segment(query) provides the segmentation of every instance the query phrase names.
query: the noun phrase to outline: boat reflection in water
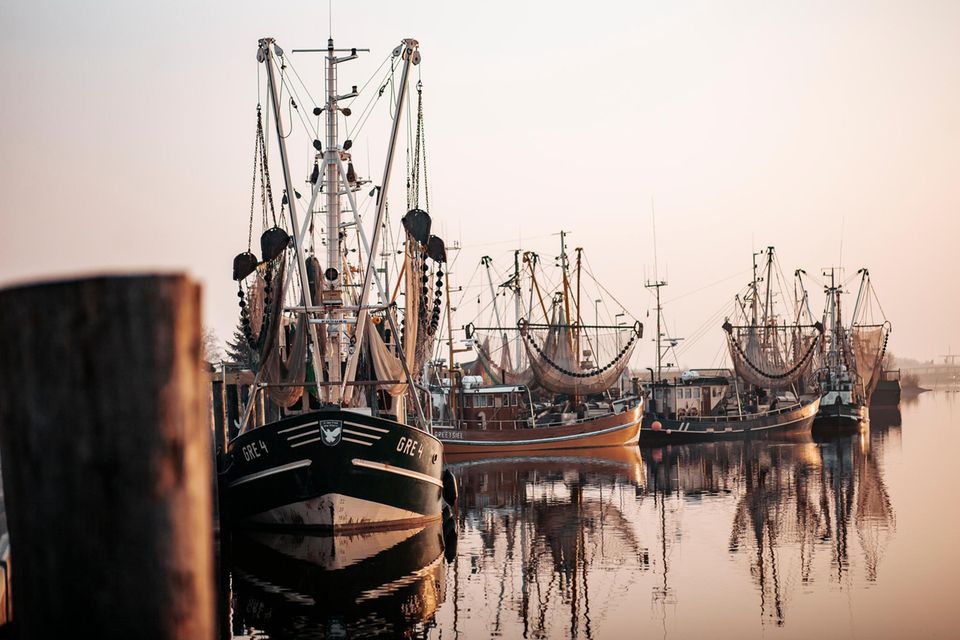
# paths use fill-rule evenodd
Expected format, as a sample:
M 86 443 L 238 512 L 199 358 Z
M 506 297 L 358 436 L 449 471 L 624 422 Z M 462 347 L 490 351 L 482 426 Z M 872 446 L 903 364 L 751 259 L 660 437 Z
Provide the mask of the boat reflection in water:
M 233 595 L 231 629 L 235 636 L 281 638 L 350 637 L 419 637 L 427 634 L 438 606 L 443 602 L 446 590 L 444 558 L 443 524 L 438 521 L 427 526 L 354 535 L 302 535 L 268 532 L 247 532 L 235 536 L 232 547 L 232 583 Z
M 797 444 L 785 443 L 777 445 L 747 441 L 644 450 L 649 491 L 663 502 L 672 498 L 683 500 L 697 499 L 706 494 L 727 495 L 735 499 L 735 510 L 729 526 L 728 552 L 732 558 L 746 565 L 758 596 L 762 623 L 786 624 L 787 603 L 802 590 L 810 594 L 815 584 L 826 580 L 844 590 L 856 583 L 876 583 L 884 551 L 895 530 L 895 515 L 878 463 L 878 451 L 890 436 L 882 426 L 871 433 Z M 663 534 L 664 593 L 670 592 L 666 573 L 670 536 Z M 680 527 L 679 523 L 668 523 L 665 517 L 663 527 Z
M 459 508 L 459 551 L 452 567 L 451 592 L 442 610 L 441 629 L 452 627 L 453 637 L 603 637 L 612 617 L 631 617 L 630 588 L 649 568 L 649 555 L 639 539 L 633 506 L 643 493 L 643 464 L 637 447 L 608 447 L 595 449 L 559 451 L 552 455 L 515 457 L 493 456 L 447 456 L 447 464 L 457 477 L 460 489 Z

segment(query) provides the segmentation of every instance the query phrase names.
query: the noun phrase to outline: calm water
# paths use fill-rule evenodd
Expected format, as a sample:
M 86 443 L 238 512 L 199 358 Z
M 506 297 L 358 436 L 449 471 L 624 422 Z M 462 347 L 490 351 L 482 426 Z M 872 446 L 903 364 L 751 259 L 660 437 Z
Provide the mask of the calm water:
M 225 579 L 225 616 L 234 635 L 261 638 L 363 637 L 376 634 L 434 638 L 698 638 L 845 638 L 960 637 L 960 504 L 951 484 L 960 446 L 960 393 L 936 392 L 902 405 L 900 414 L 874 415 L 868 434 L 816 442 L 709 444 L 623 451 L 606 450 L 533 459 L 460 460 L 454 463 L 461 487 L 458 546 L 444 554 L 442 527 L 355 537 L 260 536 L 238 541 L 227 563 L 234 569 Z

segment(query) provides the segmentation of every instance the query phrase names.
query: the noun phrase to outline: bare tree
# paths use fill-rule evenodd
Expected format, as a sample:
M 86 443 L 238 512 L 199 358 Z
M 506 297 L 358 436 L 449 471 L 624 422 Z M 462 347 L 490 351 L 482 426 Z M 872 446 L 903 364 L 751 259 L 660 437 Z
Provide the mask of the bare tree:
M 205 326 L 202 330 L 202 352 L 204 361 L 211 364 L 216 363 L 222 360 L 223 353 L 219 343 L 219 339 L 215 330 Z

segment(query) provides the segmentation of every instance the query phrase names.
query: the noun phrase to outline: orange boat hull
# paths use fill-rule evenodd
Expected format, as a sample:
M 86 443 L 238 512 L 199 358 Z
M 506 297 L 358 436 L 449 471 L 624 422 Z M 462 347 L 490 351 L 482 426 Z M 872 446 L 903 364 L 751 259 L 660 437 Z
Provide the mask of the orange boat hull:
M 445 454 L 500 453 L 517 453 L 601 447 L 636 446 L 639 440 L 642 412 L 642 404 L 618 414 L 606 415 L 573 424 L 516 429 L 496 430 L 462 429 L 437 427 L 433 433 L 443 444 Z

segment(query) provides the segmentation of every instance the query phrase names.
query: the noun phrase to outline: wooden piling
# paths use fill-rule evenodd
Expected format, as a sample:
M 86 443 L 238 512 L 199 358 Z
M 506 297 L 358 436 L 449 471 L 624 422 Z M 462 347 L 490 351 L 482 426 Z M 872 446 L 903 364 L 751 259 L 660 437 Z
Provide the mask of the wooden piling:
M 13 562 L 13 616 L 20 638 L 63 638 L 85 628 L 100 638 L 203 639 L 215 636 L 212 549 L 210 435 L 200 351 L 200 287 L 181 275 L 145 276 L 105 277 L 23 286 L 0 291 L 0 450 Z

